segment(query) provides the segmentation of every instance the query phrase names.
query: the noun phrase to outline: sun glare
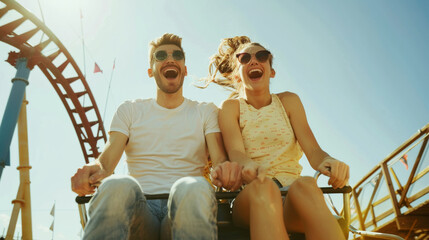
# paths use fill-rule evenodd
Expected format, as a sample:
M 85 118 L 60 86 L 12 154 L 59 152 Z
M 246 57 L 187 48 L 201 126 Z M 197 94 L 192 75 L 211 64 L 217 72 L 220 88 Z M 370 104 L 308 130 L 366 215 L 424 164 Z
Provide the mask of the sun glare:
M 40 0 L 40 8 L 38 5 L 35 13 L 42 21 L 44 20 L 46 25 L 56 34 L 60 31 L 65 32 L 68 40 L 81 37 L 83 32 L 84 37 L 86 37 L 97 32 L 97 28 L 103 21 L 106 17 L 107 11 L 109 5 L 108 1 L 101 6 L 97 6 L 90 1 L 72 0 Z

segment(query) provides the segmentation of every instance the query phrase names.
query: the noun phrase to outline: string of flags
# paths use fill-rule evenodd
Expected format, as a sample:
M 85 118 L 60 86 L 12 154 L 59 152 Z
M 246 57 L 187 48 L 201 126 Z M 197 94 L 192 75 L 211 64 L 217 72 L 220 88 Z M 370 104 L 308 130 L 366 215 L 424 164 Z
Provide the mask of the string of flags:
M 103 73 L 103 71 L 97 63 L 95 61 L 94 65 L 94 69 L 93 73 L 95 74 L 96 73 Z M 115 66 L 116 58 L 115 58 L 112 69 L 113 71 L 115 68 Z
M 55 215 L 55 202 L 51 210 L 50 215 L 53 216 L 53 220 L 49 229 L 52 231 L 52 239 L 53 237 L 54 231 Z
M 408 156 L 409 155 L 405 154 L 400 158 L 401 163 L 405 166 L 406 170 L 408 170 Z
M 97 63 L 95 61 L 94 72 L 93 71 L 94 74 L 99 72 L 103 73 L 103 72 Z

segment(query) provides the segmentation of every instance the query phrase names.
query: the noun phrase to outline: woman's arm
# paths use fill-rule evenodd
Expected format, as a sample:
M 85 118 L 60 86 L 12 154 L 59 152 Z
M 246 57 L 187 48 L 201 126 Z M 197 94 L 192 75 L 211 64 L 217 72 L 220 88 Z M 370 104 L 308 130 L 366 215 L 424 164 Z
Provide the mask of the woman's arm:
M 331 157 L 321 149 L 308 123 L 304 108 L 298 95 L 290 92 L 279 93 L 279 97 L 287 113 L 296 137 L 308 160 L 313 169 L 320 171 L 321 173 L 330 177 L 329 183 L 335 188 L 342 187 L 346 184 L 349 177 L 349 168 L 346 164 Z
M 241 134 L 239 123 L 239 101 L 236 99 L 228 99 L 223 103 L 219 112 L 219 126 L 221 130 L 226 150 L 230 161 L 239 163 L 243 167 L 242 176 L 244 182 L 249 183 L 257 177 L 263 179 L 265 175 L 265 171 L 255 163 L 249 158 L 247 156 Z

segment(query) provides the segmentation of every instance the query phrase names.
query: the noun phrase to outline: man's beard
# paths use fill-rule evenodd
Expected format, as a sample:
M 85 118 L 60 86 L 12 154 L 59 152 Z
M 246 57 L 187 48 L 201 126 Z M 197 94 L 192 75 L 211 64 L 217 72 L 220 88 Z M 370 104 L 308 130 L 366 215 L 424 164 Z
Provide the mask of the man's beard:
M 180 90 L 183 85 L 184 79 L 185 76 L 180 73 L 182 72 L 178 72 L 180 76 L 178 76 L 180 80 L 179 85 L 175 86 L 173 86 L 167 85 L 162 83 L 161 75 L 157 72 L 155 72 L 154 75 L 155 80 L 157 85 L 159 89 L 165 93 L 171 94 L 175 93 Z

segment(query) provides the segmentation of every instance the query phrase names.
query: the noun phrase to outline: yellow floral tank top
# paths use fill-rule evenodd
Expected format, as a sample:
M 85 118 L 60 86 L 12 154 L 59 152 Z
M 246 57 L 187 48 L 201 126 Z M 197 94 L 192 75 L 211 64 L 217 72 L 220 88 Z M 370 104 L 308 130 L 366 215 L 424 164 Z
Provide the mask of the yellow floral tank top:
M 283 186 L 289 186 L 294 180 L 300 176 L 302 168 L 299 161 L 303 154 L 302 150 L 295 136 L 286 112 L 280 100 L 276 94 L 272 94 L 272 99 L 271 104 L 258 109 L 249 104 L 243 99 L 239 97 L 240 107 L 240 118 L 239 122 L 241 130 L 243 141 L 247 155 L 250 158 L 261 166 L 267 167 L 267 177 L 273 178 L 277 178 Z

